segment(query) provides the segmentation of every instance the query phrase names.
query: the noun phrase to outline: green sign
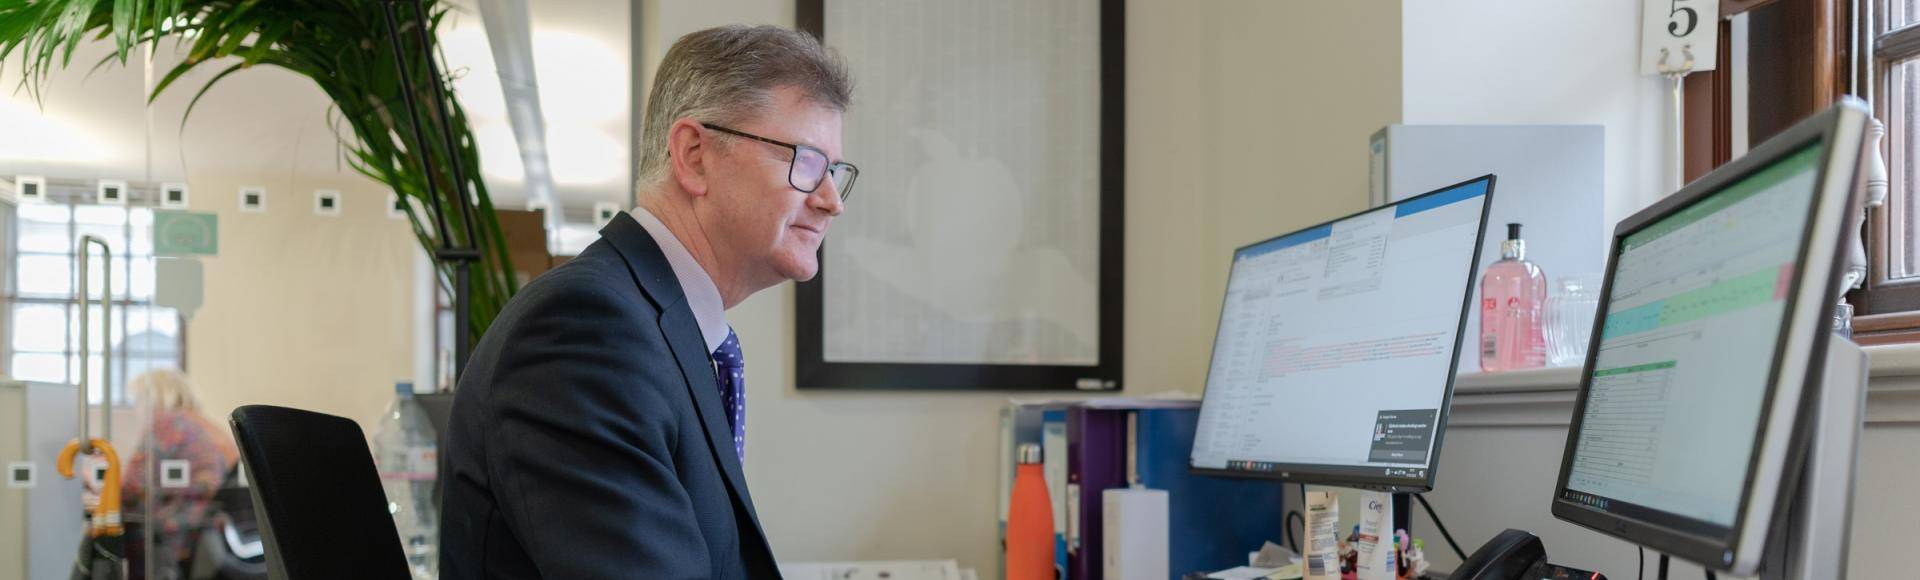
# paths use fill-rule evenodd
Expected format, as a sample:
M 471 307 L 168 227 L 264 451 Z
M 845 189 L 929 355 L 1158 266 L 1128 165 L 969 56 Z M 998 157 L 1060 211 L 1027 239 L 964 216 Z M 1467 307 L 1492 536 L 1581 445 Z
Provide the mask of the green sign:
M 160 255 L 218 255 L 217 215 L 209 212 L 155 211 L 153 229 L 155 254 Z

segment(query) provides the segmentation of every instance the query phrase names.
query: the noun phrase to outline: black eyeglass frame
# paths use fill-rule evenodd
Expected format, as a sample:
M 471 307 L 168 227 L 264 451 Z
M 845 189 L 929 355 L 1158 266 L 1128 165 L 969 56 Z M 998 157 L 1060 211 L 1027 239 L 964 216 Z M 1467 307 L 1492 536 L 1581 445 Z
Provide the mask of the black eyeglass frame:
M 699 124 L 704 128 L 789 149 L 792 153 L 789 162 L 789 184 L 799 191 L 811 194 L 833 175 L 838 168 L 844 167 L 850 171 L 845 184 L 839 185 L 839 200 L 844 203 L 850 198 L 853 187 L 859 173 L 858 166 L 842 161 L 831 161 L 831 157 L 821 150 L 812 146 L 790 143 L 745 132 L 718 125 L 703 122 Z M 796 175 L 799 152 L 804 149 L 816 153 L 823 159 L 830 160 L 812 187 L 802 187 Z

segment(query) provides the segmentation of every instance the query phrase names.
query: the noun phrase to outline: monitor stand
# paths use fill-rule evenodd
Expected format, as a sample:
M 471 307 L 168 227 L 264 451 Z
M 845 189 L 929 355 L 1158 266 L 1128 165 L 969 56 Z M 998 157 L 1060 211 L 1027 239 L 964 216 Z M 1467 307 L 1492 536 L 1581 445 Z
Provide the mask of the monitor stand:
M 1393 514 L 1393 526 L 1395 530 L 1405 530 L 1411 538 L 1413 531 L 1411 525 L 1412 517 L 1412 502 L 1410 493 L 1393 493 L 1392 498 Z
M 1805 435 L 1806 455 L 1790 502 L 1785 503 L 1770 529 L 1760 576 L 1764 580 L 1845 578 L 1859 442 L 1864 421 L 1867 384 L 1867 358 L 1864 351 L 1850 340 L 1837 335 L 1830 337 L 1823 386 L 1810 394 Z

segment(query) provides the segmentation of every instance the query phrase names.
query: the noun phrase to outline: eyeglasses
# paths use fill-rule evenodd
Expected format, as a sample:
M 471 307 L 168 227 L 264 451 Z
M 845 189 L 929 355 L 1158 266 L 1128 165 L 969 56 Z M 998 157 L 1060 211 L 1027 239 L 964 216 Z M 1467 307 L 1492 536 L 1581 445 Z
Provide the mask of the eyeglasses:
M 831 176 L 843 203 L 850 197 L 854 183 L 859 173 L 857 166 L 843 162 L 830 162 L 826 153 L 812 146 L 793 144 L 712 124 L 702 123 L 701 127 L 786 148 L 793 151 L 788 175 L 790 184 L 797 190 L 807 193 L 814 193 L 827 177 Z

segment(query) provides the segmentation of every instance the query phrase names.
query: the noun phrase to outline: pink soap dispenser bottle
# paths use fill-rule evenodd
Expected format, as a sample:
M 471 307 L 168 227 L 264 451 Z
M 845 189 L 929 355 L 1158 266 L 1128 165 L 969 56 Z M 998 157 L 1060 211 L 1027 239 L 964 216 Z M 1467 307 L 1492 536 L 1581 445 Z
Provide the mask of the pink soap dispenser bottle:
M 1547 292 L 1547 281 L 1541 269 L 1535 264 L 1525 259 L 1525 245 L 1520 236 L 1521 223 L 1508 223 L 1508 239 L 1501 245 L 1501 259 L 1488 267 L 1481 282 L 1480 357 L 1482 371 L 1489 372 L 1541 367 L 1546 362 L 1543 326 L 1543 310 Z

